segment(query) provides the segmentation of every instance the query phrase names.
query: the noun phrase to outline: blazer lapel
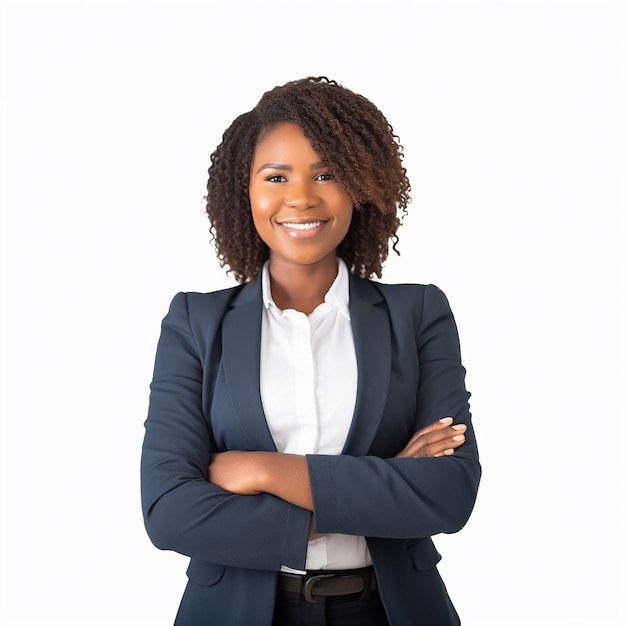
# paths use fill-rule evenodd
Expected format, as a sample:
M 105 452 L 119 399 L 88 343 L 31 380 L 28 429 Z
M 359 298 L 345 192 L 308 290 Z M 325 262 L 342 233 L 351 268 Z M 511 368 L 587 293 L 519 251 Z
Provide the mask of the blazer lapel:
M 383 298 L 372 282 L 350 276 L 350 309 L 358 370 L 358 378 L 357 395 L 353 419 L 343 451 L 344 453 L 357 456 L 367 454 L 379 426 L 387 400 L 391 371 L 391 345 L 389 319 Z
M 224 317 L 222 332 L 222 349 L 224 372 L 231 402 L 242 430 L 248 438 L 251 450 L 277 451 L 269 430 L 261 402 L 260 389 L 260 353 L 262 309 L 261 276 L 260 272 L 253 286 L 244 286 L 233 302 L 232 308 Z
M 391 346 L 389 320 L 382 296 L 372 282 L 350 276 L 350 310 L 358 369 L 357 396 L 353 418 L 343 452 L 352 455 L 363 455 L 367 454 L 377 431 L 386 404 L 391 372 Z M 250 441 L 250 449 L 276 451 L 262 407 L 260 393 L 260 352 L 262 307 L 261 280 L 260 274 L 253 286 L 245 286 L 232 304 L 232 308 L 224 317 L 222 333 L 224 373 L 234 411 L 243 431 Z

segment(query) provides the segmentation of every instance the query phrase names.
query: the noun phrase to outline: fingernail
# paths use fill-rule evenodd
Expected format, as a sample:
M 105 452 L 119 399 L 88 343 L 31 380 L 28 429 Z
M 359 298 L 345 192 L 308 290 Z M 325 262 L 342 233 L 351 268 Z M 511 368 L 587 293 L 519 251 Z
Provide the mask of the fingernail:
M 463 436 L 465 435 L 457 435 L 452 438 L 455 441 L 463 441 L 465 437 Z
M 468 427 L 464 424 L 458 424 L 451 427 L 454 429 L 460 431 L 465 431 L 467 428 Z
M 448 424 L 452 423 L 453 419 L 452 417 L 446 417 L 439 420 L 439 422 L 443 424 Z
M 445 455 L 452 455 L 454 453 L 454 449 L 447 449 L 442 453 Z

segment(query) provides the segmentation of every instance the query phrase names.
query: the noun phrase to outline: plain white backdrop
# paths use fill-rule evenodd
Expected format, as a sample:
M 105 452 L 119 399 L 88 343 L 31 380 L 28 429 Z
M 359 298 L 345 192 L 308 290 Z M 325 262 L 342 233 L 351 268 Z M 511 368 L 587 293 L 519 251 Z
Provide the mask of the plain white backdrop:
M 171 625 L 185 582 L 186 558 L 154 549 L 144 532 L 139 503 L 139 460 L 153 359 L 161 320 L 175 291 L 208 291 L 235 284 L 216 263 L 202 204 L 209 155 L 234 117 L 252 107 L 265 90 L 294 78 L 323 74 L 370 98 L 385 114 L 404 144 L 413 200 L 400 235 L 401 257 L 389 256 L 383 281 L 435 283 L 447 293 L 458 323 L 484 473 L 475 512 L 463 532 L 434 539 L 444 556 L 440 569 L 465 626 L 621 624 L 623 617 L 623 390 L 624 386 L 622 213 L 624 12 L 621 1 L 441 1 L 173 2 L 5 2 L 3 6 L 3 234 L 4 238 L 3 505 L 4 625 Z

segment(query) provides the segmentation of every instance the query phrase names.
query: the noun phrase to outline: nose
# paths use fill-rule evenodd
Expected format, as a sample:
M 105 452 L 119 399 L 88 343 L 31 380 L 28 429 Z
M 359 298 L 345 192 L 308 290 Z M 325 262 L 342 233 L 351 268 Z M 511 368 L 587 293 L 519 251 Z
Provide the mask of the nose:
M 313 181 L 302 180 L 304 181 L 292 181 L 289 185 L 284 201 L 286 206 L 299 210 L 304 210 L 316 206 L 319 202 L 319 197 L 315 190 Z

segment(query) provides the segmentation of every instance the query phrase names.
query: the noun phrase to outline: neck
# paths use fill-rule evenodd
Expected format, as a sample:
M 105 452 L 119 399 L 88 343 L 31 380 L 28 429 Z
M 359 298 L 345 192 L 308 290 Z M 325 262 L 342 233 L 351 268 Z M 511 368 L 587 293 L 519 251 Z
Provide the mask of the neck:
M 324 301 L 325 296 L 335 279 L 338 271 L 336 257 L 331 255 L 321 263 L 313 265 L 293 265 L 270 259 L 269 268 L 271 294 L 274 301 L 281 310 L 294 309 L 308 315 L 320 304 Z

